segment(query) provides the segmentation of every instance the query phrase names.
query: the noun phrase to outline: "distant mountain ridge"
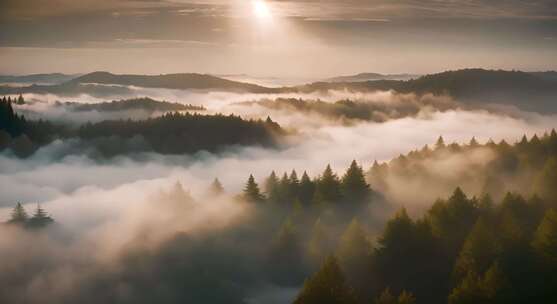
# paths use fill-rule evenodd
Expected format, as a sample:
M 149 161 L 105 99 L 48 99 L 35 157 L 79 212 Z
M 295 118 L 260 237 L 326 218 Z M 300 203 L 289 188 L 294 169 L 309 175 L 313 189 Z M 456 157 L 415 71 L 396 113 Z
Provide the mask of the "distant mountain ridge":
M 213 89 L 218 90 L 258 93 L 264 93 L 269 91 L 269 89 L 258 85 L 234 81 L 221 78 L 210 75 L 192 73 L 153 75 L 119 75 L 106 72 L 94 72 L 71 80 L 70 83 L 89 84 L 106 84 L 130 86 L 136 86 L 150 88 L 159 88 L 189 90 L 209 90 Z
M 359 82 L 381 80 L 407 80 L 414 79 L 420 77 L 420 75 L 414 74 L 391 74 L 369 73 L 360 73 L 355 75 L 341 76 L 331 78 L 323 80 L 326 82 Z
M 80 75 L 76 74 L 71 74 L 53 73 L 46 74 L 41 74 L 19 75 L 0 75 L 0 83 L 28 83 L 33 84 L 31 83 L 52 84 L 58 84 L 69 81 Z
M 477 105 L 490 104 L 513 106 L 529 111 L 557 113 L 557 72 L 531 72 L 477 69 L 464 69 L 427 75 L 408 80 L 391 80 L 387 79 L 360 81 L 317 82 L 304 85 L 273 88 L 201 74 L 131 75 L 119 75 L 106 72 L 96 72 L 84 75 L 59 85 L 34 85 L 27 87 L 0 87 L 0 95 L 25 93 L 54 94 L 69 96 L 80 94 L 89 94 L 97 97 L 124 96 L 132 92 L 127 86 L 189 90 L 222 91 L 227 92 L 265 94 L 327 92 L 331 90 L 342 90 L 354 92 L 395 91 L 401 93 L 448 95 L 461 102 Z M 375 75 L 370 72 L 362 75 Z

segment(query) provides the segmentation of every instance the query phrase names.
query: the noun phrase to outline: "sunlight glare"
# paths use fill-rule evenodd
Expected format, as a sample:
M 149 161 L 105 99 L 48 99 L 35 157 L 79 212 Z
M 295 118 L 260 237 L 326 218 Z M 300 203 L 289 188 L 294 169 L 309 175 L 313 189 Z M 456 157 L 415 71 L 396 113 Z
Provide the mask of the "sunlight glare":
M 258 18 L 263 20 L 272 18 L 271 17 L 271 11 L 267 3 L 263 0 L 252 0 L 252 7 L 254 15 Z

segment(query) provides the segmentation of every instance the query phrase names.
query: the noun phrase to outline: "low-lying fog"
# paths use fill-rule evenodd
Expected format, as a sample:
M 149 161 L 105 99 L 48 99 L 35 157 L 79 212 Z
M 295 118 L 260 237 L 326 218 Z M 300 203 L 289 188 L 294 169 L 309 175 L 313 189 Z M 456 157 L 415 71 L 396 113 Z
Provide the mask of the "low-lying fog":
M 117 157 L 113 159 L 94 160 L 68 151 L 79 151 L 80 141 L 76 140 L 57 141 L 40 149 L 28 159 L 19 159 L 5 152 L 0 155 L 0 182 L 2 189 L 0 199 L 0 219 L 5 220 L 16 202 L 22 202 L 30 212 L 38 202 L 72 235 L 53 240 L 46 236 L 31 247 L 26 255 L 15 258 L 19 253 L 15 251 L 29 236 L 12 237 L 16 232 L 3 231 L 0 235 L 0 248 L 15 248 L 10 251 L 0 250 L 0 257 L 3 261 L 14 259 L 14 265 L 43 251 L 49 269 L 31 281 L 27 287 L 31 302 L 38 301 L 41 290 L 53 287 L 46 297 L 61 299 L 75 287 L 95 276 L 131 243 L 140 239 L 141 246 L 156 246 L 177 231 L 207 233 L 228 227 L 249 214 L 249 207 L 235 205 L 228 199 L 204 199 L 209 184 L 218 176 L 228 194 L 235 195 L 241 191 L 249 175 L 253 174 L 259 183 L 274 169 L 279 173 L 296 169 L 299 175 L 304 171 L 316 177 L 329 163 L 340 175 L 354 158 L 367 170 L 375 160 L 384 161 L 434 142 L 441 134 L 447 142 L 467 142 L 474 136 L 479 142 L 506 140 L 514 143 L 524 134 L 542 133 L 556 126 L 557 117 L 513 111 L 512 115 L 484 110 L 465 110 L 457 106 L 441 112 L 428 106 L 415 115 L 380 123 L 363 121 L 346 125 L 317 115 L 270 109 L 256 105 L 248 105 L 241 102 L 281 97 L 315 99 L 331 102 L 346 99 L 393 104 L 410 100 L 409 96 L 395 96 L 389 92 L 370 94 L 354 94 L 346 92 L 302 96 L 293 94 L 279 96 L 192 92 L 135 88 L 134 96 L 116 96 L 112 99 L 146 96 L 160 100 L 206 106 L 208 113 L 235 113 L 250 118 L 264 118 L 268 115 L 284 127 L 298 131 L 288 140 L 288 145 L 279 150 L 248 147 L 236 147 L 218 155 L 206 153 L 178 156 L 150 154 Z M 54 101 L 91 102 L 107 101 L 85 96 L 73 98 L 30 94 L 24 96 L 30 103 L 16 108 L 47 119 L 59 119 L 76 122 L 121 117 L 90 112 L 75 114 L 53 106 Z M 248 298 L 255 303 L 271 303 L 274 298 L 290 298 L 297 289 L 287 290 L 267 286 L 270 295 L 253 293 Z M 161 204 L 162 198 L 183 194 L 178 183 L 198 202 L 179 205 L 171 199 L 169 204 Z M 451 171 L 467 164 L 451 164 Z M 137 118 L 145 117 L 131 113 L 121 114 Z M 411 209 L 413 202 L 409 201 L 404 204 Z M 455 101 L 441 98 L 443 102 L 452 103 Z M 2 267 L 11 267 L 5 261 Z

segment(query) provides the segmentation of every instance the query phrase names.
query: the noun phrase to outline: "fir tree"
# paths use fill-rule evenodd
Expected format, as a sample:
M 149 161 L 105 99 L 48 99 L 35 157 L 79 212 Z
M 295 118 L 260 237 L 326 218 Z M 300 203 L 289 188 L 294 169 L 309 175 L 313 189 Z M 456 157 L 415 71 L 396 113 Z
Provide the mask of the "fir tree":
M 357 301 L 352 290 L 347 284 L 336 259 L 331 255 L 323 264 L 320 270 L 306 281 L 302 289 L 293 303 L 296 304 L 355 304 Z
M 250 175 L 247 182 L 243 192 L 243 197 L 247 202 L 252 203 L 260 203 L 264 202 L 265 198 L 261 193 L 258 185 L 255 181 L 253 175 Z
M 312 199 L 314 195 L 315 187 L 314 183 L 312 182 L 307 173 L 307 172 L 304 171 L 298 188 L 299 188 L 298 196 L 300 200 L 301 203 L 306 206 L 310 204 Z
M 445 148 L 445 142 L 442 136 L 440 136 L 437 141 L 435 145 L 435 147 L 436 149 L 440 149 Z
M 11 219 L 10 217 L 9 223 L 13 223 L 22 224 L 26 223 L 29 218 L 27 213 L 21 203 L 17 203 L 13 210 L 11 214 Z
M 210 196 L 216 197 L 220 196 L 224 194 L 224 188 L 218 178 L 215 178 L 213 182 L 211 184 L 208 191 Z
M 29 219 L 28 226 L 32 228 L 42 228 L 54 222 L 54 221 L 38 203 L 34 215 Z
M 546 213 L 535 233 L 534 238 L 532 242 L 532 246 L 537 254 L 547 265 L 551 265 L 557 269 L 557 212 L 553 209 L 549 209 Z
M 270 203 L 278 203 L 280 199 L 280 196 L 279 181 L 276 175 L 275 171 L 272 171 L 270 175 L 265 181 L 264 189 Z
M 362 168 L 358 165 L 356 161 L 354 160 L 345 174 L 342 179 L 341 185 L 342 193 L 345 199 L 346 200 L 351 203 L 356 203 L 358 204 L 366 202 L 370 197 L 370 192 L 371 192 L 369 184 L 367 184 Z
M 330 165 L 327 166 L 321 177 L 319 179 L 316 184 L 316 189 L 314 197 L 314 203 L 317 205 L 323 205 L 332 204 L 336 203 L 340 201 L 342 197 L 341 189 L 341 185 L 339 180 L 336 174 L 331 169 Z

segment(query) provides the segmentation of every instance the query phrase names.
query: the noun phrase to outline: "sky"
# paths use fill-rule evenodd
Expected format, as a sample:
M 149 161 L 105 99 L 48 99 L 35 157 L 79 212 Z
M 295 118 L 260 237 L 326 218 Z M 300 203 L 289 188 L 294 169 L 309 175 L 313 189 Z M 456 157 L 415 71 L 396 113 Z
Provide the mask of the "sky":
M 21 74 L 55 72 L 84 73 L 100 70 L 122 73 L 152 74 L 190 72 L 217 74 L 245 74 L 263 76 L 320 78 L 364 72 L 395 73 L 426 73 L 469 67 L 533 70 L 557 70 L 557 7 L 554 0 L 341 0 L 57 0 L 1 0 L 0 5 L 0 74 Z

